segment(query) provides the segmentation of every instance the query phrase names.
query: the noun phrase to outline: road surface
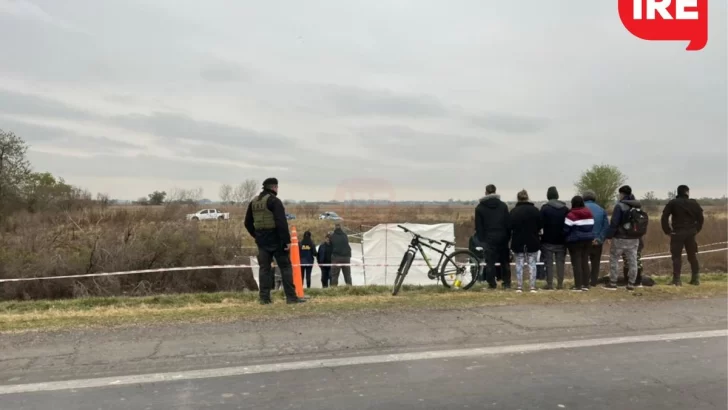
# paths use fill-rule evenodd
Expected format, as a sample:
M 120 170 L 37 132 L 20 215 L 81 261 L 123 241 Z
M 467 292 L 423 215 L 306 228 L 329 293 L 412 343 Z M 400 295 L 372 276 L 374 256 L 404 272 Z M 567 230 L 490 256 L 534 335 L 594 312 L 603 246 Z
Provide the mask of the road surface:
M 448 311 L 303 319 L 296 321 L 175 326 L 158 328 L 10 335 L 3 335 L 0 357 L 0 402 L 3 409 L 380 409 L 490 408 L 495 409 L 726 409 L 728 377 L 726 299 L 640 303 L 628 301 L 620 305 L 574 305 L 501 307 L 465 312 Z

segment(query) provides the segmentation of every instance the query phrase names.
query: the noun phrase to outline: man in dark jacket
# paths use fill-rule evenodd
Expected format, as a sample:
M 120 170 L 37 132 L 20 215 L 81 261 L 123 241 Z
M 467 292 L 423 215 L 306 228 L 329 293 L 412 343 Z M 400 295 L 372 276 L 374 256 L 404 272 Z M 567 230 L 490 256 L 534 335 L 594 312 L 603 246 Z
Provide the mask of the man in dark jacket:
M 486 188 L 484 197 L 480 201 L 475 210 L 475 219 L 476 237 L 479 243 L 483 247 L 486 261 L 486 280 L 490 289 L 497 288 L 495 273 L 496 263 L 500 263 L 502 268 L 503 288 L 507 289 L 511 287 L 510 260 L 510 253 L 508 247 L 511 231 L 510 215 L 507 205 L 501 201 L 494 185 L 489 184 Z
M 569 210 L 565 203 L 559 200 L 559 194 L 555 186 L 550 186 L 547 191 L 547 196 L 548 202 L 542 206 L 540 212 L 543 225 L 543 233 L 541 239 L 541 250 L 544 255 L 545 265 L 547 273 L 547 284 L 545 289 L 549 290 L 553 290 L 554 265 L 553 264 L 555 258 L 557 278 L 557 289 L 563 289 L 566 250 L 565 241 L 564 225 L 566 216 Z
M 539 211 L 529 199 L 528 194 L 526 190 L 522 190 L 517 195 L 518 202 L 510 213 L 512 231 L 511 248 L 515 256 L 517 284 L 517 291 L 521 292 L 523 288 L 523 268 L 524 264 L 528 264 L 529 268 L 530 279 L 529 283 L 531 292 L 536 292 L 537 254 L 540 248 L 539 234 L 542 228 L 541 216 Z
M 331 236 L 332 256 L 332 265 L 330 282 L 332 287 L 338 286 L 338 280 L 340 271 L 343 271 L 343 275 L 345 280 L 346 285 L 352 285 L 350 262 L 351 260 L 351 248 L 349 244 L 348 237 L 339 224 L 335 224 L 335 229 Z M 344 266 L 336 265 L 340 264 Z
M 317 255 L 317 261 L 320 267 L 321 271 L 321 277 L 322 287 L 325 288 L 329 287 L 330 281 L 330 277 L 332 258 L 331 233 L 327 233 L 326 237 L 324 242 L 319 245 Z
M 677 189 L 677 196 L 666 205 L 663 211 L 661 219 L 661 225 L 665 234 L 671 236 L 670 248 L 673 264 L 673 276 L 672 285 L 681 286 L 681 280 L 682 250 L 685 249 L 692 273 L 690 284 L 699 286 L 699 264 L 697 256 L 698 246 L 695 237 L 702 229 L 704 221 L 703 210 L 696 200 L 689 198 L 689 187 L 681 184 Z
M 270 295 L 274 280 L 274 276 L 271 267 L 274 258 L 281 271 L 281 278 L 286 298 L 288 303 L 301 303 L 306 300 L 297 297 L 292 277 L 292 268 L 290 258 L 290 249 L 291 239 L 283 204 L 277 196 L 278 190 L 278 182 L 276 178 L 269 178 L 264 181 L 262 192 L 250 202 L 246 214 L 244 224 L 247 231 L 254 238 L 258 248 L 259 278 L 259 297 L 261 305 L 272 303 Z
M 626 289 L 630 291 L 634 290 L 636 283 L 638 267 L 637 264 L 637 256 L 640 240 L 639 238 L 633 238 L 628 235 L 624 225 L 629 222 L 630 209 L 635 208 L 641 208 L 641 204 L 632 193 L 632 189 L 629 185 L 625 185 L 619 188 L 619 199 L 613 210 L 609 228 L 605 237 L 612 240 L 610 248 L 610 284 L 606 285 L 604 289 L 613 290 L 617 289 L 618 272 L 617 274 L 619 258 L 623 253 L 626 257 L 626 261 L 628 265 L 628 282 Z

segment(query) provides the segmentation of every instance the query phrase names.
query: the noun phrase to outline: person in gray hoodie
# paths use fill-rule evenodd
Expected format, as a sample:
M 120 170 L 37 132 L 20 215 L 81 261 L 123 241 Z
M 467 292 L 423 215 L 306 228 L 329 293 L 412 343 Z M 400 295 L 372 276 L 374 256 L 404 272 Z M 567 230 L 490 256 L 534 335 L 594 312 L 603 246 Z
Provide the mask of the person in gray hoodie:
M 555 256 L 557 279 L 557 289 L 563 289 L 566 250 L 565 241 L 564 225 L 569 209 L 564 202 L 559 200 L 559 194 L 555 186 L 550 186 L 547 191 L 547 196 L 548 202 L 542 206 L 540 212 L 543 225 L 543 233 L 541 237 L 541 250 L 544 255 L 545 265 L 547 273 L 547 281 L 546 290 L 554 290 L 553 283 L 554 270 L 553 265 Z
M 352 285 L 351 270 L 350 266 L 351 256 L 351 248 L 349 242 L 348 237 L 339 224 L 335 224 L 335 229 L 331 235 L 330 239 L 332 248 L 331 259 L 332 267 L 330 273 L 330 286 L 334 287 L 338 286 L 339 272 L 343 271 L 345 283 L 350 286 Z

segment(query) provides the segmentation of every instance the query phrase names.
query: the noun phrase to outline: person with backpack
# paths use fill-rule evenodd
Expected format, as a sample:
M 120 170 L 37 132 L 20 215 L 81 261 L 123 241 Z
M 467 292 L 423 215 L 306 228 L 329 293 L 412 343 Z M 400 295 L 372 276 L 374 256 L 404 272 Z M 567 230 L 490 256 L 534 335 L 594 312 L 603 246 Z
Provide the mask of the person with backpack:
M 610 252 L 610 283 L 604 287 L 608 290 L 617 290 L 619 256 L 625 254 L 628 266 L 628 282 L 625 288 L 629 291 L 633 291 L 635 286 L 638 267 L 637 262 L 637 255 L 640 239 L 646 232 L 649 220 L 648 216 L 641 208 L 641 203 L 635 198 L 629 185 L 624 185 L 618 189 L 619 199 L 613 210 L 609 228 L 605 237 L 611 241 Z
M 689 198 L 689 187 L 681 184 L 677 189 L 677 196 L 666 204 L 662 214 L 661 221 L 662 229 L 666 235 L 670 235 L 670 249 L 673 265 L 673 278 L 671 284 L 677 286 L 681 286 L 682 249 L 685 249 L 692 270 L 691 285 L 699 286 L 699 263 L 697 258 L 698 246 L 695 238 L 702 229 L 704 221 L 703 210 L 696 200 Z
M 511 249 L 515 255 L 515 266 L 517 282 L 516 292 L 520 294 L 523 290 L 523 272 L 524 264 L 527 264 L 529 268 L 530 279 L 529 284 L 531 293 L 536 293 L 537 257 L 537 253 L 540 248 L 540 243 L 539 234 L 542 228 L 541 216 L 538 208 L 530 201 L 526 190 L 521 190 L 517 195 L 518 202 L 510 212 L 512 234 L 511 237 Z

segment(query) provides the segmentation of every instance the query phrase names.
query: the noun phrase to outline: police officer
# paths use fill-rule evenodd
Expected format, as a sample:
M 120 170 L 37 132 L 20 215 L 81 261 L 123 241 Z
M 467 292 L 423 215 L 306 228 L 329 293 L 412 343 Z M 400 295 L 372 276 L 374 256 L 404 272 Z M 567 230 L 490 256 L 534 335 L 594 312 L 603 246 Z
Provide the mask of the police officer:
M 281 278 L 287 303 L 301 303 L 306 301 L 298 298 L 293 284 L 290 254 L 291 239 L 283 204 L 277 196 L 278 190 L 278 180 L 274 178 L 268 178 L 263 183 L 263 191 L 251 201 L 247 209 L 244 224 L 250 235 L 254 237 L 258 248 L 259 278 L 259 297 L 261 305 L 272 303 L 270 294 L 274 279 L 271 265 L 274 258 L 281 272 Z

